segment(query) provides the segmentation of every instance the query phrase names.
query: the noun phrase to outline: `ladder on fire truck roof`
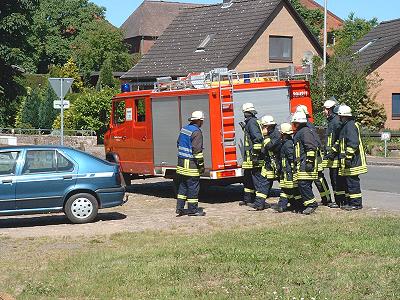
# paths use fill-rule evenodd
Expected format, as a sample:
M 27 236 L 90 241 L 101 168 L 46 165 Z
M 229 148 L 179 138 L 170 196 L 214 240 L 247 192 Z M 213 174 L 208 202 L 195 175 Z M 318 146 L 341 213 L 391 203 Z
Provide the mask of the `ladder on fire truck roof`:
M 163 77 L 157 78 L 157 82 L 154 83 L 154 91 L 160 92 L 161 91 L 166 91 L 192 89 L 200 89 L 214 87 L 218 87 L 222 84 L 228 86 L 237 84 L 263 82 L 305 78 L 307 81 L 313 72 L 313 67 L 311 63 L 306 65 L 297 66 L 291 65 L 286 68 L 262 71 L 240 72 L 233 70 L 229 70 L 226 68 L 217 68 L 207 73 L 202 72 L 200 73 L 192 73 L 185 77 L 181 77 L 175 80 L 170 77 Z M 228 75 L 232 80 L 225 80 Z

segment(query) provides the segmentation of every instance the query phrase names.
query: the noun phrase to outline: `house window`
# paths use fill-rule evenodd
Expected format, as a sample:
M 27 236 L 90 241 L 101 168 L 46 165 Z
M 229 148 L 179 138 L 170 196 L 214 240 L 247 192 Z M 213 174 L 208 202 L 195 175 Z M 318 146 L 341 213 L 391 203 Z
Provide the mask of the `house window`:
M 292 52 L 293 47 L 292 42 L 293 44 L 293 38 L 291 37 L 275 36 L 270 36 L 269 39 L 269 58 L 270 62 L 292 62 Z
M 399 120 L 400 120 L 400 94 L 392 94 L 392 119 Z

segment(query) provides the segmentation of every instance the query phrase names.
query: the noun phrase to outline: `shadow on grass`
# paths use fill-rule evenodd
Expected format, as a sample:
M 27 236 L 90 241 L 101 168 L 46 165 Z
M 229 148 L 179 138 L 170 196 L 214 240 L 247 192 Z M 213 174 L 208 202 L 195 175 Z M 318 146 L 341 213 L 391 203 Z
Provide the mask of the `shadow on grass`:
M 67 219 L 65 215 L 62 214 L 58 215 L 36 215 L 33 217 L 26 216 L 12 217 L 3 217 L 0 220 L 0 228 L 16 228 L 39 227 L 43 226 L 56 225 L 71 224 L 71 222 Z M 122 220 L 128 217 L 124 214 L 116 212 L 111 212 L 109 213 L 99 213 L 94 222 L 95 223 L 101 221 L 105 222 L 109 221 Z M 75 225 L 80 225 L 79 223 Z
M 212 204 L 228 203 L 240 201 L 242 200 L 243 190 L 243 186 L 240 184 L 234 184 L 226 186 L 214 186 L 207 184 L 202 183 L 199 198 L 200 202 Z M 127 187 L 127 192 L 136 194 L 156 197 L 163 198 L 175 199 L 174 187 L 172 181 L 162 181 L 160 182 L 153 183 L 133 184 Z M 276 189 L 272 189 L 270 197 L 278 197 L 280 190 Z

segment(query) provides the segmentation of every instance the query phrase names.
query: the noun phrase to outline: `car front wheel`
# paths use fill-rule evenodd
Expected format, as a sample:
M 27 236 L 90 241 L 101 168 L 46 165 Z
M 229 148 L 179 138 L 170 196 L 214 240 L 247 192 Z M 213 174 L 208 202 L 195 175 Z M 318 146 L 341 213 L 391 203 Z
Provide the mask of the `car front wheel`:
M 93 221 L 97 215 L 98 211 L 98 204 L 96 199 L 93 195 L 86 193 L 80 193 L 72 196 L 68 199 L 65 205 L 65 213 L 67 217 L 71 222 L 79 224 L 83 223 L 87 223 Z

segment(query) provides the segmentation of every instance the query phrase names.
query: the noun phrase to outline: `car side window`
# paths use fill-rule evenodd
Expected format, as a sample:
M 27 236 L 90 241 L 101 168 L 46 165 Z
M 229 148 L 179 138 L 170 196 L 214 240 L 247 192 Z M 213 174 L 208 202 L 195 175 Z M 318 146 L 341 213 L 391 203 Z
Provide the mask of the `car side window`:
M 69 172 L 73 171 L 74 167 L 74 164 L 61 154 L 58 151 L 57 154 L 57 171 L 62 172 Z
M 6 152 L 0 152 L 0 176 L 3 175 L 14 175 L 15 173 L 16 166 L 18 157 L 19 156 L 19 152 L 15 151 L 8 151 Z
M 55 152 L 54 150 L 28 150 L 26 154 L 26 158 L 25 163 L 23 170 L 23 174 L 47 173 L 52 172 L 56 172 L 57 168 Z

